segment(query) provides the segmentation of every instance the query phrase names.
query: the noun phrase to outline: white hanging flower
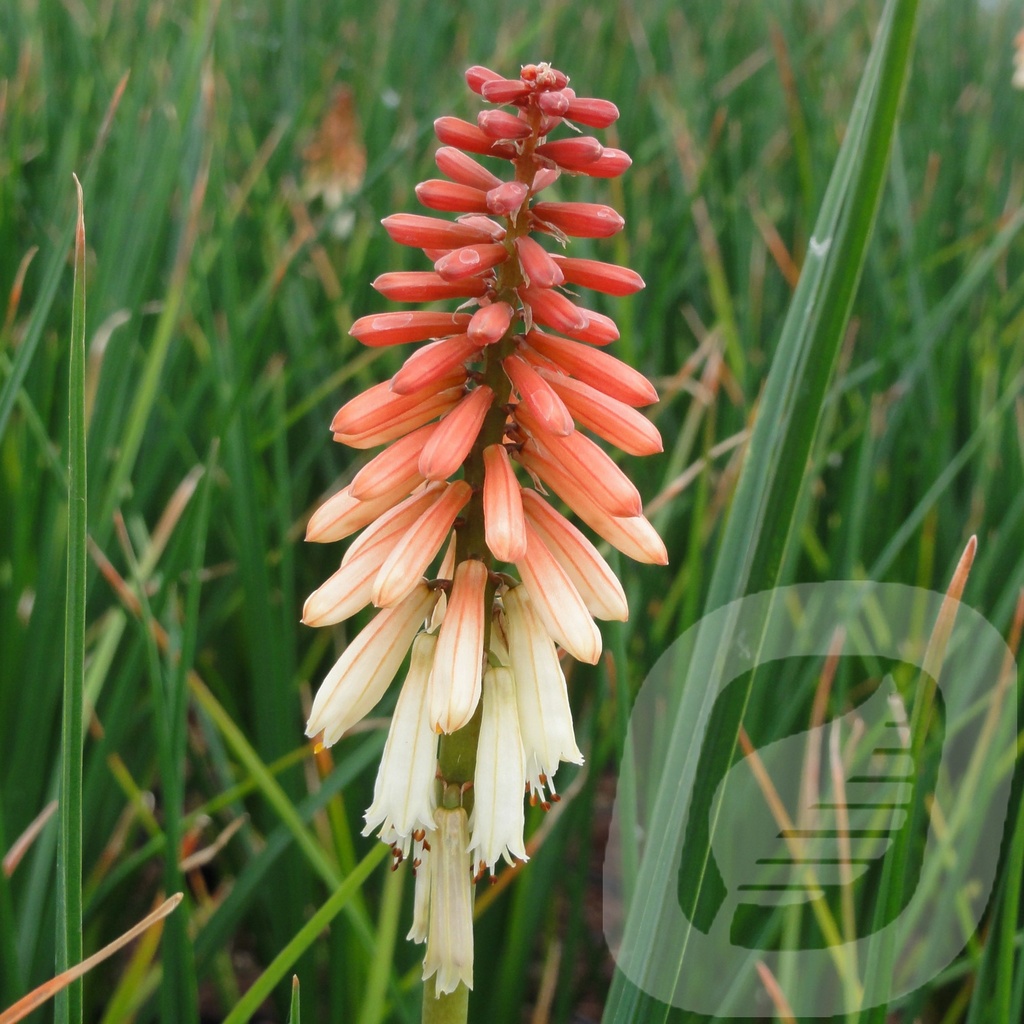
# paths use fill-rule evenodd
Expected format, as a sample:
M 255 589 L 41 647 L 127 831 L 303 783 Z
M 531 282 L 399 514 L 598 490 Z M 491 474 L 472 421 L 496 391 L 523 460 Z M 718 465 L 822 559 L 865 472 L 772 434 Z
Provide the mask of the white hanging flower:
M 424 843 L 420 846 L 418 856 L 414 863 L 415 879 L 414 890 L 413 921 L 406 939 L 419 943 L 427 942 L 430 904 L 430 870 L 432 859 L 429 848 L 433 844 L 438 842 L 437 832 L 432 830 L 426 834 Z
M 436 803 L 435 786 L 437 738 L 429 720 L 429 681 L 437 639 L 434 634 L 420 633 L 413 642 L 409 669 L 393 714 L 386 743 L 376 779 L 373 802 L 365 814 L 364 836 L 382 825 L 379 835 L 382 840 L 401 849 L 404 856 L 408 856 L 413 830 L 432 828 Z
M 439 732 L 452 733 L 466 725 L 473 716 L 480 698 L 483 671 L 484 599 L 489 573 L 486 565 L 481 560 L 467 559 L 459 564 L 455 571 L 451 592 L 440 628 L 430 685 L 430 714 L 432 723 Z
M 474 858 L 494 872 L 495 865 L 502 856 L 511 865 L 514 859 L 527 860 L 523 837 L 525 760 L 519 725 L 515 683 L 512 670 L 506 667 L 489 667 L 484 674 L 482 716 L 478 741 L 476 770 L 473 787 L 474 801 L 471 848 Z
M 506 618 L 509 655 L 514 679 L 521 737 L 526 759 L 525 776 L 531 791 L 531 798 L 538 796 L 543 800 L 545 783 L 554 793 L 552 778 L 561 760 L 582 765 L 584 759 L 576 744 L 566 686 L 555 646 L 533 604 L 525 586 L 509 589 L 502 597 Z
M 438 808 L 435 813 L 436 831 L 428 840 L 430 847 L 429 857 L 430 899 L 427 945 L 422 977 L 424 982 L 435 975 L 435 995 L 454 992 L 461 981 L 471 990 L 473 985 L 473 924 L 472 915 L 473 887 L 468 840 L 468 823 L 465 809 Z

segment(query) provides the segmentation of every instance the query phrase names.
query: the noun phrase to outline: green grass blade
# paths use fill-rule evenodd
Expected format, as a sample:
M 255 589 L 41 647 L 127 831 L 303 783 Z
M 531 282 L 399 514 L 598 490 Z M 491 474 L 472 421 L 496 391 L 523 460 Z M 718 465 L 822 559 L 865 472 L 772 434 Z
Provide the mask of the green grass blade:
M 884 9 L 842 146 L 812 236 L 800 280 L 782 330 L 712 576 L 706 610 L 714 610 L 741 596 L 775 586 L 801 528 L 798 515 L 808 462 L 817 438 L 823 409 L 883 189 L 889 152 L 908 69 L 916 16 L 917 0 L 889 0 Z M 684 690 L 650 820 L 651 830 L 636 892 L 642 893 L 629 909 L 624 941 L 639 971 L 652 961 L 653 945 L 658 939 L 664 880 L 676 878 L 678 852 L 697 769 L 703 739 L 710 752 L 700 765 L 708 780 L 699 791 L 708 802 L 733 759 L 739 728 L 753 682 L 731 688 L 718 717 L 715 735 L 705 735 L 717 688 L 706 681 L 715 678 L 716 644 L 697 644 L 688 679 L 699 681 Z M 704 820 L 701 811 L 710 812 L 708 833 L 689 845 L 679 876 L 688 915 L 687 934 L 692 934 L 693 912 L 704 894 L 715 818 L 711 807 L 689 807 L 690 820 Z M 605 1010 L 606 1023 L 661 1019 L 668 1010 L 659 1010 L 618 971 Z M 679 984 L 686 985 L 685 948 L 680 951 Z
M 297 975 L 292 978 L 292 991 L 288 1024 L 301 1024 L 300 1007 L 300 988 L 298 976 Z
M 240 1024 L 251 1017 L 280 980 L 298 959 L 317 939 L 334 918 L 358 892 L 362 884 L 371 873 L 391 852 L 385 844 L 377 843 L 355 869 L 285 947 L 247 991 L 243 997 L 225 1019 L 224 1024 Z
M 65 668 L 62 725 L 60 803 L 60 837 L 58 849 L 57 904 L 57 970 L 65 971 L 83 959 L 82 920 L 82 762 L 85 655 L 87 547 L 87 503 L 85 389 L 85 266 L 86 254 L 83 193 L 77 178 L 78 210 L 76 222 L 69 383 L 67 592 L 64 636 Z M 83 1018 L 82 983 L 77 980 L 56 998 L 55 1019 L 61 1024 L 74 1024 Z
M 357 1024 L 378 1024 L 385 1019 L 385 997 L 389 978 L 392 974 L 405 879 L 405 872 L 391 870 L 385 878 L 379 918 L 377 923 L 376 944 Z

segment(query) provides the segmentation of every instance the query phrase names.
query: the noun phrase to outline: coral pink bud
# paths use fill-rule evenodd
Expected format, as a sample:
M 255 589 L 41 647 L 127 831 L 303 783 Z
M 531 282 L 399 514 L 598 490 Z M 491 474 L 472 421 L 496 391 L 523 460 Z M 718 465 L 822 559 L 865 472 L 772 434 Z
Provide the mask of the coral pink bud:
M 428 424 L 401 438 L 367 463 L 354 477 L 350 486 L 352 495 L 361 501 L 372 500 L 402 485 L 410 491 L 424 479 L 417 467 L 420 453 L 423 447 L 437 428 L 437 424 Z
M 534 177 L 531 187 L 532 192 L 536 194 L 540 192 L 558 180 L 561 172 L 558 168 L 548 167 L 543 167 L 538 170 Z
M 410 271 L 408 272 L 392 272 L 379 275 L 372 283 L 372 287 L 386 297 L 395 301 L 412 302 L 426 302 L 451 298 L 474 297 L 482 295 L 486 289 L 486 283 L 481 280 L 448 281 L 436 273 L 427 271 Z
M 585 168 L 584 173 L 591 177 L 608 179 L 617 177 L 623 173 L 631 166 L 632 160 L 624 151 L 606 147 L 599 159 Z
M 543 425 L 523 403 L 515 407 L 515 419 L 528 431 L 548 458 L 559 466 L 580 485 L 588 488 L 595 502 L 611 516 L 624 517 L 639 515 L 642 511 L 642 501 L 636 488 L 624 473 L 597 444 L 577 431 L 563 438 L 546 432 Z
M 485 193 L 473 187 L 441 179 L 429 179 L 416 185 L 415 192 L 417 197 L 424 206 L 441 211 L 471 213 L 488 213 L 488 207 Z
M 442 420 L 421 453 L 418 464 L 419 471 L 428 479 L 446 479 L 459 468 L 473 447 L 487 413 L 491 407 L 494 397 L 492 390 L 485 386 L 479 386 L 467 395 Z
M 654 454 L 663 451 L 662 439 L 656 427 L 636 410 L 581 381 L 542 368 L 538 372 L 561 398 L 573 418 L 580 424 L 627 453 L 640 456 Z
M 562 567 L 582 598 L 589 612 L 597 618 L 613 621 L 626 621 L 628 617 L 628 604 L 621 584 L 608 564 L 589 540 L 574 526 L 555 510 L 534 491 L 527 489 L 522 492 L 524 512 L 528 521 L 550 552 Z
M 514 243 L 527 285 L 539 288 L 549 288 L 562 284 L 563 274 L 555 260 L 535 239 L 525 235 L 516 238 Z
M 562 124 L 562 118 L 558 117 L 552 117 L 544 116 L 541 120 L 536 132 L 537 135 L 542 137 L 548 135 Z
M 406 497 L 408 491 L 398 487 L 377 499 L 361 501 L 353 497 L 349 486 L 330 497 L 313 513 L 307 524 L 306 541 L 324 543 L 340 540 L 371 523 Z
M 455 571 L 450 598 L 440 630 L 430 682 L 430 720 L 438 732 L 451 733 L 463 727 L 473 716 L 481 695 L 485 621 L 489 618 L 489 610 L 485 618 L 484 599 L 489 573 L 483 561 L 468 559 L 460 562 Z
M 492 189 L 486 193 L 486 204 L 489 212 L 495 215 L 508 216 L 519 210 L 529 193 L 529 187 L 525 182 L 510 181 Z
M 484 83 L 481 90 L 483 98 L 490 102 L 500 104 L 514 103 L 523 99 L 530 95 L 532 91 L 530 86 L 520 80 L 494 79 Z
M 651 564 L 664 565 L 668 564 L 668 555 L 664 543 L 651 524 L 644 516 L 606 519 L 602 516 L 598 516 L 589 525 L 621 552 L 636 561 Z
M 446 116 L 435 120 L 434 127 L 437 138 L 444 144 L 466 151 L 484 155 L 490 155 L 510 159 L 516 156 L 514 147 L 508 144 L 497 142 L 485 133 L 477 126 L 456 117 Z
M 525 82 L 535 83 L 538 88 L 548 90 L 563 90 L 568 84 L 569 79 L 565 74 L 543 62 L 538 64 L 528 64 L 521 67 L 520 77 Z
M 399 244 L 420 248 L 434 248 L 448 250 L 463 246 L 490 242 L 494 240 L 491 232 L 478 225 L 413 214 L 393 214 L 381 221 L 391 239 Z
M 458 223 L 472 228 L 487 233 L 491 242 L 498 242 L 505 238 L 506 232 L 505 227 L 497 222 L 485 216 L 472 214 L 463 214 L 457 218 Z
M 505 261 L 509 255 L 505 247 L 499 243 L 489 243 L 481 245 L 470 245 L 454 249 L 437 260 L 434 265 L 436 271 L 444 280 L 455 281 L 477 275 Z
M 496 559 L 507 562 L 516 562 L 524 556 L 526 551 L 526 537 L 520 486 L 507 451 L 503 445 L 497 444 L 486 447 L 483 453 L 485 472 L 483 491 L 483 504 L 486 544 Z
M 375 385 L 351 399 L 335 415 L 331 424 L 331 431 L 341 434 L 360 433 L 374 429 L 391 418 L 394 411 L 414 406 L 441 390 L 461 385 L 466 380 L 466 371 L 461 368 L 453 368 L 446 377 L 430 388 L 406 395 L 398 395 L 391 392 L 387 381 Z
M 419 311 L 403 312 L 373 314 L 359 318 L 351 327 L 349 333 L 367 346 L 376 347 L 415 342 L 464 331 L 471 317 L 465 314 Z
M 573 512 L 597 533 L 623 553 L 637 561 L 655 564 L 668 564 L 667 552 L 662 541 L 648 521 L 643 516 L 627 517 L 613 517 L 595 501 L 588 489 L 566 473 L 563 468 L 543 454 L 531 442 L 517 451 L 516 458 L 522 465 L 561 497 Z
M 391 380 L 391 389 L 394 393 L 404 395 L 435 385 L 453 371 L 478 353 L 480 346 L 465 333 L 431 343 L 416 350 L 407 360 Z
M 580 170 L 598 160 L 602 154 L 603 148 L 599 141 L 592 137 L 582 136 L 547 142 L 537 147 L 536 152 L 539 156 L 549 159 L 567 170 Z
M 518 292 L 523 303 L 531 308 L 534 321 L 566 333 L 583 330 L 588 324 L 587 315 L 566 296 L 552 289 L 531 286 L 518 288 Z
M 529 137 L 532 131 L 528 123 L 512 114 L 494 110 L 480 111 L 476 118 L 478 126 L 485 136 L 493 140 L 508 140 L 523 139 Z
M 602 238 L 609 237 L 619 231 L 624 225 L 624 220 L 613 208 L 599 204 L 560 202 L 540 202 L 531 209 L 538 220 L 559 230 L 572 237 L 591 238 Z
M 489 82 L 500 81 L 506 81 L 501 75 L 494 71 L 483 66 L 475 65 L 466 70 L 465 75 L 465 79 L 471 90 L 481 96 L 485 84 Z
M 607 294 L 617 296 L 627 296 L 644 288 L 645 284 L 641 276 L 631 269 L 594 260 L 556 256 L 551 257 L 563 273 L 565 282 L 592 289 Z
M 522 401 L 536 417 L 548 432 L 557 436 L 568 436 L 574 431 L 574 423 L 571 414 L 561 399 L 548 382 L 542 377 L 520 356 L 516 355 L 505 359 L 502 364 L 506 373 L 521 397 Z
M 484 346 L 499 341 L 507 332 L 514 316 L 514 311 L 511 305 L 505 302 L 494 302 L 479 309 L 472 316 L 467 331 L 469 338 L 479 345 Z
M 340 410 L 334 421 L 347 429 L 339 429 L 333 424 L 334 439 L 351 447 L 365 449 L 390 442 L 423 425 L 454 407 L 466 393 L 461 385 L 438 389 L 433 387 L 407 395 L 396 395 L 389 390 L 389 382 L 385 381 L 363 393 Z M 372 407 L 368 412 L 364 401 Z M 466 376 L 462 370 L 458 376 Z
M 465 481 L 455 481 L 418 518 L 388 554 L 373 583 L 371 598 L 377 607 L 390 607 L 404 600 L 416 587 L 422 575 L 438 553 L 448 535 L 457 516 L 469 501 L 473 491 Z
M 605 128 L 611 125 L 619 116 L 619 111 L 615 104 L 607 100 L 594 98 L 574 97 L 568 101 L 566 110 L 562 112 L 567 119 L 594 128 Z
M 573 338 L 596 345 L 603 346 L 619 339 L 620 335 L 617 326 L 611 318 L 592 310 L 580 308 L 587 319 L 587 325 L 582 329 L 567 331 Z
M 579 593 L 566 573 L 527 519 L 526 523 L 527 547 L 526 555 L 515 564 L 533 604 L 547 631 L 560 646 L 578 660 L 590 664 L 596 664 L 600 657 L 602 647 L 600 633 Z
M 537 105 L 542 112 L 553 117 L 562 117 L 570 107 L 570 97 L 565 90 L 540 93 L 537 98 Z
M 455 147 L 446 146 L 440 148 L 435 154 L 435 160 L 440 170 L 454 181 L 486 192 L 500 185 L 502 180 Z
M 658 401 L 657 390 L 640 372 L 607 353 L 596 350 L 585 344 L 544 334 L 538 331 L 531 331 L 525 339 L 533 350 L 568 373 L 628 405 L 636 407 L 648 405 Z

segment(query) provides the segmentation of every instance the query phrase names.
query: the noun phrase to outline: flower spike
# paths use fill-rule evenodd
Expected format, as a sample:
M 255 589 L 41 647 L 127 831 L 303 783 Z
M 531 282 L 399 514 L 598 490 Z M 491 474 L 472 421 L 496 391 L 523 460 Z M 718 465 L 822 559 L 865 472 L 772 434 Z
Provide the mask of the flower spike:
M 507 863 L 526 861 L 524 790 L 545 808 L 555 799 L 554 776 L 561 762 L 581 764 L 560 652 L 596 664 L 603 646 L 595 619 L 624 620 L 629 614 L 624 589 L 593 542 L 549 503 L 548 487 L 595 533 L 637 561 L 665 564 L 667 551 L 643 513 L 641 494 L 593 435 L 636 456 L 662 451 L 660 434 L 638 409 L 658 400 L 648 379 L 605 349 L 620 338 L 617 326 L 581 289 L 623 298 L 644 288 L 640 276 L 626 267 L 555 251 L 575 238 L 593 239 L 596 249 L 625 226 L 621 214 L 600 202 L 567 202 L 557 194 L 564 175 L 613 178 L 631 166 L 628 155 L 584 131 L 608 128 L 620 113 L 610 100 L 577 96 L 564 73 L 544 62 L 524 65 L 516 78 L 477 65 L 466 71 L 466 83 L 485 105 L 474 122 L 448 116 L 435 120 L 437 177 L 421 182 L 415 195 L 431 213 L 396 213 L 381 221 L 392 241 L 424 252 L 423 268 L 380 274 L 372 286 L 392 303 L 449 303 L 448 307 L 370 313 L 355 320 L 349 332 L 367 347 L 415 345 L 394 376 L 345 401 L 330 425 L 335 440 L 356 449 L 384 448 L 365 460 L 349 484 L 310 517 L 306 539 L 327 543 L 360 531 L 335 573 L 306 599 L 302 620 L 311 626 L 337 623 L 375 605 L 379 611 L 350 642 L 316 693 L 306 732 L 330 746 L 378 703 L 412 649 L 389 729 L 365 828 L 393 846 L 395 865 L 409 857 L 417 874 L 411 939 L 427 943 L 423 974 L 432 998 L 473 986 L 472 880 Z M 496 173 L 494 160 L 511 164 L 510 174 Z

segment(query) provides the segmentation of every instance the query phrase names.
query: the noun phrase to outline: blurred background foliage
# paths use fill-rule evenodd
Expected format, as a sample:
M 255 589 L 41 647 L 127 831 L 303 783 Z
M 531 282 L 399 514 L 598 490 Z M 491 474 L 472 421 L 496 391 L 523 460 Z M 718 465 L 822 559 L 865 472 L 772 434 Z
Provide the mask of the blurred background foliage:
M 670 550 L 669 568 L 620 564 L 634 615 L 604 632 L 610 657 L 595 669 L 572 667 L 569 683 L 587 768 L 563 770 L 557 811 L 529 818 L 540 837 L 529 870 L 480 895 L 473 1020 L 598 1021 L 612 970 L 600 929 L 600 870 L 616 765 L 631 695 L 663 648 L 697 617 L 742 451 L 881 8 L 865 0 L 495 4 L 413 0 L 331 4 L 17 0 L 0 6 L 0 851 L 7 851 L 56 793 L 62 668 L 72 171 L 84 181 L 88 247 L 87 370 L 90 562 L 84 805 L 86 949 L 108 942 L 175 886 L 188 894 L 162 935 L 98 969 L 85 984 L 87 1020 L 218 1020 L 375 842 L 358 835 L 383 740 L 380 720 L 316 758 L 302 739 L 304 710 L 333 653 L 363 620 L 316 634 L 297 625 L 303 597 L 336 567 L 342 548 L 301 545 L 305 521 L 317 501 L 341 487 L 366 456 L 331 443 L 326 424 L 344 400 L 395 370 L 402 353 L 362 349 L 346 333 L 354 317 L 390 306 L 369 288 L 383 270 L 426 267 L 419 252 L 394 247 L 377 222 L 390 212 L 415 210 L 414 182 L 433 175 L 431 121 L 444 113 L 476 117 L 461 71 L 478 62 L 513 75 L 521 63 L 547 59 L 568 73 L 578 93 L 612 98 L 623 115 L 605 137 L 635 160 L 623 180 L 560 182 L 560 197 L 609 202 L 625 213 L 627 229 L 611 242 L 576 242 L 573 253 L 630 264 L 648 283 L 636 298 L 596 304 L 621 324 L 616 351 L 656 380 L 664 400 L 651 411 L 667 443 L 663 456 L 627 463 Z M 925 2 L 889 182 L 805 493 L 801 549 L 785 571 L 788 581 L 864 577 L 943 588 L 969 534 L 981 541 L 966 599 L 1007 633 L 1024 578 L 1022 213 L 1024 94 L 1010 89 L 1012 37 L 1024 22 L 1020 3 Z M 379 870 L 297 965 L 306 1020 L 418 1020 L 419 948 L 407 944 L 411 879 Z M 55 825 L 51 820 L 19 863 L 0 873 L 0 1007 L 53 973 Z M 895 1019 L 939 1019 L 973 981 L 982 952 L 972 947 L 957 978 L 914 997 Z M 289 995 L 283 983 L 257 1019 L 285 1020 Z M 751 728 L 774 709 L 751 706 Z

